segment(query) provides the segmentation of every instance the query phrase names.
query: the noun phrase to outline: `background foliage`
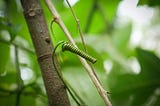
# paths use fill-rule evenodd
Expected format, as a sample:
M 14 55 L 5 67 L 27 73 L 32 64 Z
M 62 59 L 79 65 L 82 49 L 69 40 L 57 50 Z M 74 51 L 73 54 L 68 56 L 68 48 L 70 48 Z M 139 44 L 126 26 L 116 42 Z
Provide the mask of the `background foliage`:
M 132 35 L 135 27 L 136 27 L 135 23 L 131 20 L 123 22 L 118 13 L 118 8 L 122 1 L 118 0 L 79 0 L 73 7 L 78 18 L 79 18 L 82 30 L 83 30 L 85 39 L 89 53 L 90 54 L 98 59 L 98 62 L 94 66 L 96 72 L 100 78 L 105 89 L 110 92 L 110 98 L 114 106 L 140 106 L 138 105 L 156 106 L 160 106 L 160 67 L 160 60 L 159 58 L 160 54 L 159 45 L 160 36 L 156 29 L 156 28 L 160 29 L 160 22 L 159 18 L 160 14 L 159 9 L 160 4 L 159 0 L 154 1 L 152 0 L 141 0 L 137 2 L 138 6 L 136 8 L 144 6 L 147 8 L 153 8 L 154 13 L 148 26 L 143 27 L 143 37 L 140 43 L 135 46 L 131 44 L 131 40 L 135 37 L 130 35 Z M 40 71 L 36 58 L 30 36 L 23 16 L 23 12 L 19 0 L 1 0 L 0 3 L 0 72 L 0 106 L 16 106 L 19 102 L 21 106 L 47 106 L 48 104 L 46 95 Z M 84 69 L 76 56 L 67 52 L 63 53 L 59 50 L 57 54 L 59 59 L 64 76 L 80 96 L 81 96 L 88 106 L 103 106 L 104 104 Z M 83 50 L 78 31 L 77 26 L 69 8 L 65 4 L 63 0 L 53 0 L 53 2 L 61 16 L 62 19 L 71 33 L 80 48 Z M 62 40 L 67 40 L 58 25 L 54 24 L 53 29 L 55 38 L 51 35 L 54 44 Z M 52 17 L 43 0 L 41 1 L 49 28 Z M 154 46 L 146 48 L 146 41 L 154 43 Z M 156 32 L 152 35 L 147 35 L 147 32 L 152 31 Z M 74 101 L 70 99 L 73 106 L 75 105 Z

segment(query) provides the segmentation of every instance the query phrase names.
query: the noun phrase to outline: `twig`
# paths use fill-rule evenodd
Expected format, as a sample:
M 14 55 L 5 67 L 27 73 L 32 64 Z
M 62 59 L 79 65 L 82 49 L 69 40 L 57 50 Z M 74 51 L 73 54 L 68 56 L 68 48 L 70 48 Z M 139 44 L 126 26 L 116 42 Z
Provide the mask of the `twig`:
M 77 25 L 80 35 L 82 42 L 82 43 L 84 47 L 85 52 L 87 52 L 87 49 L 86 44 L 83 37 L 82 31 L 80 25 L 79 20 L 75 14 L 68 0 L 66 0 L 67 3 L 70 8 L 70 9 L 75 20 L 77 24 Z
M 111 101 L 110 103 L 108 96 L 107 98 L 107 94 L 106 92 L 101 85 L 97 79 L 88 63 L 87 64 L 86 60 L 79 56 L 78 57 L 80 60 L 82 64 L 88 73 L 91 79 L 96 87 L 99 94 L 100 94 L 104 101 L 107 106 L 111 106 Z M 60 17 L 54 6 L 50 0 L 45 0 L 46 3 L 49 9 L 54 17 L 55 21 L 61 28 L 64 32 L 66 36 L 71 43 L 72 44 L 76 47 L 77 47 L 74 41 L 66 27 Z

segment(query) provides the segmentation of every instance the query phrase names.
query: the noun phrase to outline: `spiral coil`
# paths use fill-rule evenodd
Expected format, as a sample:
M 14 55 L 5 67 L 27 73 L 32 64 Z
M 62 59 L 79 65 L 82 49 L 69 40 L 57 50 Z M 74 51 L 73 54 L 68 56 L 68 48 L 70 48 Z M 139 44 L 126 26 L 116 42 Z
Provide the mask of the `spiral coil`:
M 93 57 L 89 55 L 83 51 L 75 47 L 71 44 L 70 44 L 67 42 L 66 42 L 62 44 L 62 51 L 69 51 L 78 55 L 84 58 L 94 64 L 94 63 L 98 60 Z

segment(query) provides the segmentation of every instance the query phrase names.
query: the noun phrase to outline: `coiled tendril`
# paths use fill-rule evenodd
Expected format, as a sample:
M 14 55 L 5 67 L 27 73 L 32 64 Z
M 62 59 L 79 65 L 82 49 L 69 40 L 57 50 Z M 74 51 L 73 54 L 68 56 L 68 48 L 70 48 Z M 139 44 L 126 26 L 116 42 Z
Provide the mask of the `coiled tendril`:
M 62 45 L 62 51 L 69 51 L 78 55 L 84 58 L 94 64 L 97 60 L 98 59 L 96 59 L 83 51 L 75 47 L 71 44 L 67 42 L 64 42 Z

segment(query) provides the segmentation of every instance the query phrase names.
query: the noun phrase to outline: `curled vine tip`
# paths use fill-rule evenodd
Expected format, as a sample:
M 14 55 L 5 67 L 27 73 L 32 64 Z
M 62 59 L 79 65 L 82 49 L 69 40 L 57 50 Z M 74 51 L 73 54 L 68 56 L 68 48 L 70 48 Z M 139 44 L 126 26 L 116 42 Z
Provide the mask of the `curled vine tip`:
M 94 64 L 97 60 L 98 59 L 96 59 L 83 51 L 75 47 L 71 44 L 70 44 L 67 42 L 66 42 L 62 44 L 62 51 L 69 51 L 78 55 L 84 58 Z

